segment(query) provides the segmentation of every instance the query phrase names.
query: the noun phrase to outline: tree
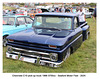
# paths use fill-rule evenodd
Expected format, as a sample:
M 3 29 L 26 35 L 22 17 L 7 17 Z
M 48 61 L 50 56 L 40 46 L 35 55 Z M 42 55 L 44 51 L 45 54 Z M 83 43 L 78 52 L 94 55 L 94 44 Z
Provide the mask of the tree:
M 92 3 L 88 4 L 88 5 L 92 7 L 96 6 L 96 3 Z

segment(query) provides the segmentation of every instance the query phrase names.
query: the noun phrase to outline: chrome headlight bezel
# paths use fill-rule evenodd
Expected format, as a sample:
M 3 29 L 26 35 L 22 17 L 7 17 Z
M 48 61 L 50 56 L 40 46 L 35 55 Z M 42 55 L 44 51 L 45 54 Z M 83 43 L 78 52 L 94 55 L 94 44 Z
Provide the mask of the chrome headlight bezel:
M 7 46 L 7 51 L 8 53 L 12 53 L 13 49 L 12 46 Z
M 56 53 L 50 53 L 50 60 L 53 61 L 57 61 L 58 59 L 58 54 Z

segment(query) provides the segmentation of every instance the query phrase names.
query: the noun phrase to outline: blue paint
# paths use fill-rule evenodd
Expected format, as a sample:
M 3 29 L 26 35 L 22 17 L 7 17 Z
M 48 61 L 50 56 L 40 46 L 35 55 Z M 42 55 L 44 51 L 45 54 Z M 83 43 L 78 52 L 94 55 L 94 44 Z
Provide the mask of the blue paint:
M 9 16 L 4 16 L 4 18 L 14 18 L 14 24 L 12 25 L 3 25 L 3 36 L 8 35 L 10 35 L 24 30 L 28 28 L 31 28 L 32 27 L 32 23 L 28 24 L 26 24 L 27 26 L 26 28 L 25 24 L 23 25 L 16 26 L 17 18 L 22 17 L 27 17 L 31 19 L 30 17 L 21 15 L 11 15 Z
M 67 49 L 70 48 L 71 48 L 71 53 L 78 49 L 79 48 L 83 41 L 83 40 L 86 36 L 86 34 L 89 30 L 89 26 L 87 25 L 86 25 L 82 27 L 78 26 L 77 28 L 74 28 L 74 18 L 79 16 L 76 15 L 78 14 L 73 13 L 75 14 L 69 13 L 39 13 L 41 14 L 36 14 L 36 16 L 52 16 L 56 17 L 57 16 L 68 17 L 72 17 L 72 28 L 68 30 L 64 29 L 60 30 L 60 31 L 48 33 L 49 32 L 44 32 L 42 33 L 40 29 L 38 33 L 35 32 L 35 28 L 31 28 L 21 32 L 13 34 L 7 37 L 7 39 L 12 39 L 15 41 L 13 42 L 9 42 L 6 44 L 14 47 L 15 47 L 27 49 L 42 51 L 46 51 L 48 53 L 58 53 L 58 61 L 56 62 L 63 61 L 64 58 L 66 54 Z M 53 45 L 58 47 L 56 49 L 48 47 L 50 46 L 48 45 Z

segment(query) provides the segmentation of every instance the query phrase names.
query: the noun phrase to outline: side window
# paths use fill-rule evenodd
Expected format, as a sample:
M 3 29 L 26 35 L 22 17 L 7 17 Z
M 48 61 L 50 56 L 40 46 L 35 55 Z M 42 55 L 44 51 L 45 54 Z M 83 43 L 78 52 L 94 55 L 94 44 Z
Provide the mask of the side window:
M 74 28 L 77 28 L 78 26 L 77 18 L 75 16 L 74 23 Z
M 31 24 L 33 21 L 33 20 L 27 17 L 26 18 L 26 22 L 27 24 Z
M 25 23 L 25 18 L 23 17 L 18 17 L 16 23 L 18 23 L 20 25 L 24 25 Z
M 71 29 L 72 25 L 72 18 L 65 18 L 64 21 L 63 25 L 64 23 L 65 25 L 66 27 L 67 25 L 66 29 Z
M 3 18 L 3 24 L 8 25 L 9 25 L 13 26 L 15 21 L 15 18 L 10 17 L 6 18 L 7 17 Z
M 36 17 L 38 16 L 35 16 L 34 25 L 32 26 L 38 26 L 42 24 L 42 17 L 40 16 Z
M 14 25 L 14 23 L 15 19 L 13 18 L 9 18 L 8 23 L 12 25 Z

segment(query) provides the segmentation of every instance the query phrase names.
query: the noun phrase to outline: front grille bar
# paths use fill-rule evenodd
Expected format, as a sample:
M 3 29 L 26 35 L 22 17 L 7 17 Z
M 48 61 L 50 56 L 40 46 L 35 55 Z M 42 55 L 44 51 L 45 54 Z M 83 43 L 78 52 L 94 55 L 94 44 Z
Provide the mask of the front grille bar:
M 50 58 L 45 57 L 41 57 L 34 55 L 22 54 L 23 55 L 33 57 L 39 58 L 38 57 L 43 59 L 47 59 L 50 60 Z
M 38 57 L 42 59 L 45 59 L 50 60 L 50 54 L 48 53 L 46 53 L 38 51 L 29 50 L 18 48 L 13 47 L 11 48 L 15 50 L 12 51 L 12 53 L 24 55 L 23 56 L 35 57 L 38 58 Z M 23 51 L 24 52 L 28 52 L 32 53 L 33 51 L 33 54 L 32 55 L 24 53 L 20 53 Z M 44 56 L 41 56 L 42 55 Z M 46 58 L 46 56 L 47 56 L 47 57 Z
M 12 47 L 13 49 L 21 51 L 29 52 L 33 52 L 39 54 L 50 55 L 49 53 L 46 53 L 38 51 L 29 50 L 18 48 Z

